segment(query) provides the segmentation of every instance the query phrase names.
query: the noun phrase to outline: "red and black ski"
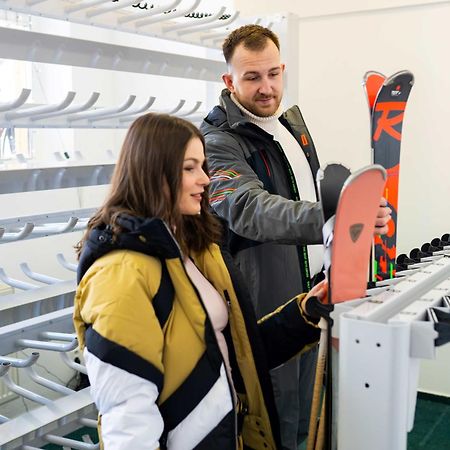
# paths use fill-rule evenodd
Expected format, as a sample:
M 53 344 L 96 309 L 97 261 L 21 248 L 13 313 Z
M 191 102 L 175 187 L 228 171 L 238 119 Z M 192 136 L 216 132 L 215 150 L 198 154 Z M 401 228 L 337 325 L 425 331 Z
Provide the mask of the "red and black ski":
M 382 166 L 386 169 L 388 176 L 383 195 L 392 211 L 392 219 L 389 223 L 389 229 L 386 235 L 375 237 L 374 246 L 374 281 L 395 277 L 395 266 L 397 235 L 398 183 L 399 183 L 400 149 L 404 113 L 409 95 L 415 79 L 410 71 L 401 71 L 387 78 L 376 72 L 368 72 L 363 79 L 371 115 L 371 145 L 373 153 L 373 162 Z
M 333 304 L 365 296 L 370 252 L 380 199 L 387 178 L 385 169 L 379 165 L 373 165 L 362 169 L 346 177 L 345 170 L 333 168 L 320 171 L 317 176 L 320 199 L 323 205 L 324 221 L 325 267 L 329 284 L 329 292 L 328 301 Z M 326 393 L 317 436 L 310 435 L 307 447 L 311 449 L 314 441 L 316 449 L 331 449 L 333 440 L 332 425 L 333 408 L 332 403 L 333 398 L 330 327 L 321 320 L 322 331 L 319 352 L 318 371 L 322 369 L 322 374 L 318 373 L 315 378 L 319 383 L 325 366 L 326 380 Z M 314 395 L 311 422 L 316 416 L 318 398 L 315 391 Z M 336 181 L 336 173 L 340 174 L 340 181 Z M 336 196 L 336 187 L 340 193 Z

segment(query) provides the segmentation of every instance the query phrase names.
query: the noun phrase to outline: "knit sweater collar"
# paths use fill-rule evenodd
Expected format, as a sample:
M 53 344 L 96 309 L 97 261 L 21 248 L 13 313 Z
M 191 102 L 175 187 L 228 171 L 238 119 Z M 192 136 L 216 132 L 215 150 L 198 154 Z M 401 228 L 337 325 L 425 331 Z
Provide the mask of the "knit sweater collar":
M 244 107 L 238 100 L 232 92 L 230 97 L 233 102 L 242 112 L 247 119 L 252 123 L 258 126 L 267 132 L 273 135 L 279 123 L 278 119 L 279 119 L 283 112 L 281 104 L 273 115 L 264 117 L 255 115 Z

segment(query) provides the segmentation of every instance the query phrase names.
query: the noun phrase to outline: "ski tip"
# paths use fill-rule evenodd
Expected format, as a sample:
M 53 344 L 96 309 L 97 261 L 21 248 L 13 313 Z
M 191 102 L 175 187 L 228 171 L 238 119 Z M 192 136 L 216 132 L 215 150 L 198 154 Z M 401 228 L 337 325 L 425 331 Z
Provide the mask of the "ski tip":
M 384 182 L 387 178 L 387 172 L 385 168 L 379 164 L 373 164 L 366 166 L 355 171 L 351 173 L 351 174 L 346 180 L 344 183 L 344 187 L 351 183 L 357 178 L 364 173 L 371 171 L 379 172 Z
M 379 72 L 371 70 L 369 70 L 364 74 L 363 79 L 365 81 L 372 77 L 381 78 L 385 79 L 386 77 L 385 75 Z
M 347 177 L 351 174 L 351 170 L 346 166 L 338 162 L 330 161 L 318 169 L 316 176 L 316 183 L 317 183 L 325 179 L 326 173 L 328 174 L 332 173 L 335 176 L 339 174 L 340 177 L 345 177 L 345 173 Z
M 365 73 L 363 80 L 363 87 L 365 91 L 370 111 L 372 112 L 375 101 L 378 94 L 386 79 L 384 75 L 378 72 L 373 71 L 369 71 Z
M 351 171 L 343 165 L 339 163 L 328 163 L 317 172 L 316 179 L 319 196 L 319 199 L 322 205 L 322 210 L 324 222 L 326 222 L 335 214 L 342 188 L 351 174 Z
M 399 78 L 406 78 L 410 85 L 412 86 L 414 83 L 414 76 L 412 72 L 408 70 L 401 70 L 386 78 L 383 84 L 386 86 L 393 83 L 397 82 Z

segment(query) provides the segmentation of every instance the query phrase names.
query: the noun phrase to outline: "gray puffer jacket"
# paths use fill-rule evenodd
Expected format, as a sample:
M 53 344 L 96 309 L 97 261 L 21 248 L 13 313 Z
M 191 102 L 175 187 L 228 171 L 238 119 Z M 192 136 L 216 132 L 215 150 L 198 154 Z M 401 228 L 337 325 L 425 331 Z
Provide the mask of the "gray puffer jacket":
M 275 309 L 280 298 L 288 299 L 299 293 L 308 289 L 310 280 L 306 244 L 318 244 L 322 242 L 322 211 L 319 203 L 300 200 L 294 175 L 283 150 L 270 134 L 248 121 L 231 99 L 229 91 L 223 90 L 220 105 L 213 108 L 200 127 L 206 139 L 207 158 L 211 177 L 210 193 L 212 209 L 222 218 L 226 220 L 231 231 L 230 248 L 238 265 L 243 273 L 257 303 L 255 307 L 259 318 Z M 299 151 L 304 151 L 314 178 L 319 167 L 319 163 L 313 143 L 298 107 L 294 106 L 285 112 L 279 119 L 299 142 Z

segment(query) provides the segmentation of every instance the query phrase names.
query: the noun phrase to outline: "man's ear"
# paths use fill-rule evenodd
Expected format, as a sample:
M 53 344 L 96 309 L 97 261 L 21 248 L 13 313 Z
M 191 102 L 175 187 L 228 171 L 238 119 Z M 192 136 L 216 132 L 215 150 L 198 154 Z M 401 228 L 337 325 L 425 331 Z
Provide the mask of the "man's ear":
M 222 75 L 222 79 L 224 83 L 228 90 L 232 93 L 234 92 L 234 88 L 232 76 L 230 73 L 226 73 Z
M 285 70 L 285 64 L 283 63 L 282 62 L 281 67 L 282 72 L 286 71 Z

